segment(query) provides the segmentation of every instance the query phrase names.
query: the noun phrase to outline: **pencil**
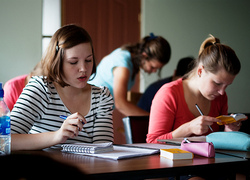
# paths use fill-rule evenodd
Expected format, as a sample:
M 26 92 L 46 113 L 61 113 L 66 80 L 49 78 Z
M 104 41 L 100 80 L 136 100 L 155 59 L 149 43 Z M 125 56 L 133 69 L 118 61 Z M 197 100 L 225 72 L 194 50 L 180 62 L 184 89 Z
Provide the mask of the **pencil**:
M 201 115 L 202 117 L 203 115 L 203 114 L 201 110 L 197 104 L 195 104 L 195 105 L 197 109 Z M 213 133 L 213 130 L 211 126 L 209 124 L 208 126 Z

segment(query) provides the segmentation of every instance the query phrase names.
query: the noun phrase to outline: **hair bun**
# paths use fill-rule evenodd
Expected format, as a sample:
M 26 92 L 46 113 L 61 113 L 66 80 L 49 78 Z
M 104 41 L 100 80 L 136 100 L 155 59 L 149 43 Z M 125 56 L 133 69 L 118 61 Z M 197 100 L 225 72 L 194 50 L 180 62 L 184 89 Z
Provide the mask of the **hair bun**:
M 203 51 L 203 50 L 212 45 L 217 45 L 215 44 L 220 43 L 220 40 L 212 35 L 210 34 L 208 38 L 204 40 L 200 47 L 199 54 L 200 55 Z

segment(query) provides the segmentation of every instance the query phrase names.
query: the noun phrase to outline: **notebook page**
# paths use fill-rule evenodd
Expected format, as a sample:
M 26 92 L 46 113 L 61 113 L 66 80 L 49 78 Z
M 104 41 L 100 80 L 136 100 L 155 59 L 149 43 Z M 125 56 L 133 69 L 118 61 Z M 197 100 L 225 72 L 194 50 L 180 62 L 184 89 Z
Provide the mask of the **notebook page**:
M 155 154 L 159 153 L 159 149 L 151 149 L 143 148 L 133 147 L 121 146 L 113 145 L 114 151 L 101 153 L 97 154 L 88 154 L 76 153 L 74 154 L 79 154 L 84 155 L 97 157 L 102 158 L 112 159 L 114 160 L 125 159 L 130 158 L 143 156 L 148 155 Z

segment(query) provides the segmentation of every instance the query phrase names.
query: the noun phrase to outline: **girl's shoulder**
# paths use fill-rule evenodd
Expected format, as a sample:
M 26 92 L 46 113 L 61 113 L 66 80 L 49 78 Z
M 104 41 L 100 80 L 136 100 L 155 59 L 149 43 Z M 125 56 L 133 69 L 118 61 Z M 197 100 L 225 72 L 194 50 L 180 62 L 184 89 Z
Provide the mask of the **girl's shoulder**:
M 49 97 L 52 96 L 57 96 L 57 94 L 58 94 L 54 85 L 51 81 L 50 83 L 45 76 L 34 76 L 28 81 L 30 82 L 26 85 L 25 89 L 29 90 L 30 91 L 45 94 L 43 95 Z
M 98 86 L 100 87 L 93 85 L 91 85 L 92 92 L 92 96 L 98 96 L 102 97 L 104 96 L 113 98 L 112 97 L 112 96 L 109 90 L 106 86 Z
M 184 95 L 183 90 L 183 86 L 182 79 L 178 79 L 178 80 L 167 83 L 160 88 L 156 94 L 153 100 L 154 101 L 158 103 L 163 102 L 161 103 L 168 104 L 176 104 L 178 102 L 183 101 Z
M 121 49 L 122 48 L 119 48 L 115 50 L 111 53 L 105 57 L 104 56 L 104 60 L 107 60 L 108 63 L 110 63 L 115 66 L 131 66 L 131 55 L 129 51 Z
M 162 86 L 159 91 L 164 91 L 166 94 L 166 92 L 177 93 L 180 91 L 183 91 L 183 83 L 181 77 L 180 79 L 167 83 Z
M 131 56 L 130 52 L 127 50 L 120 48 L 118 48 L 114 50 L 111 54 L 112 55 L 117 55 L 121 56 L 128 57 L 130 58 Z
M 102 108 L 104 106 L 112 109 L 114 105 L 113 97 L 112 96 L 108 88 L 104 86 L 96 87 L 98 86 L 91 85 L 92 91 L 92 106 L 97 106 L 97 108 Z

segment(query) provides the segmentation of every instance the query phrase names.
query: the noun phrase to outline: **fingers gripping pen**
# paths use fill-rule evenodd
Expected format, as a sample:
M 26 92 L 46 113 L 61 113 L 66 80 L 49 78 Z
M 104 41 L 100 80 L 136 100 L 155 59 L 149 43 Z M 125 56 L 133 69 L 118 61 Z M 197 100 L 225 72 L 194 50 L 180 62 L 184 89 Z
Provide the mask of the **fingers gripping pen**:
M 195 104 L 195 105 L 197 109 L 201 115 L 202 117 L 203 115 L 203 114 L 201 110 L 197 104 Z M 209 124 L 208 126 L 213 133 L 213 130 L 211 126 Z

